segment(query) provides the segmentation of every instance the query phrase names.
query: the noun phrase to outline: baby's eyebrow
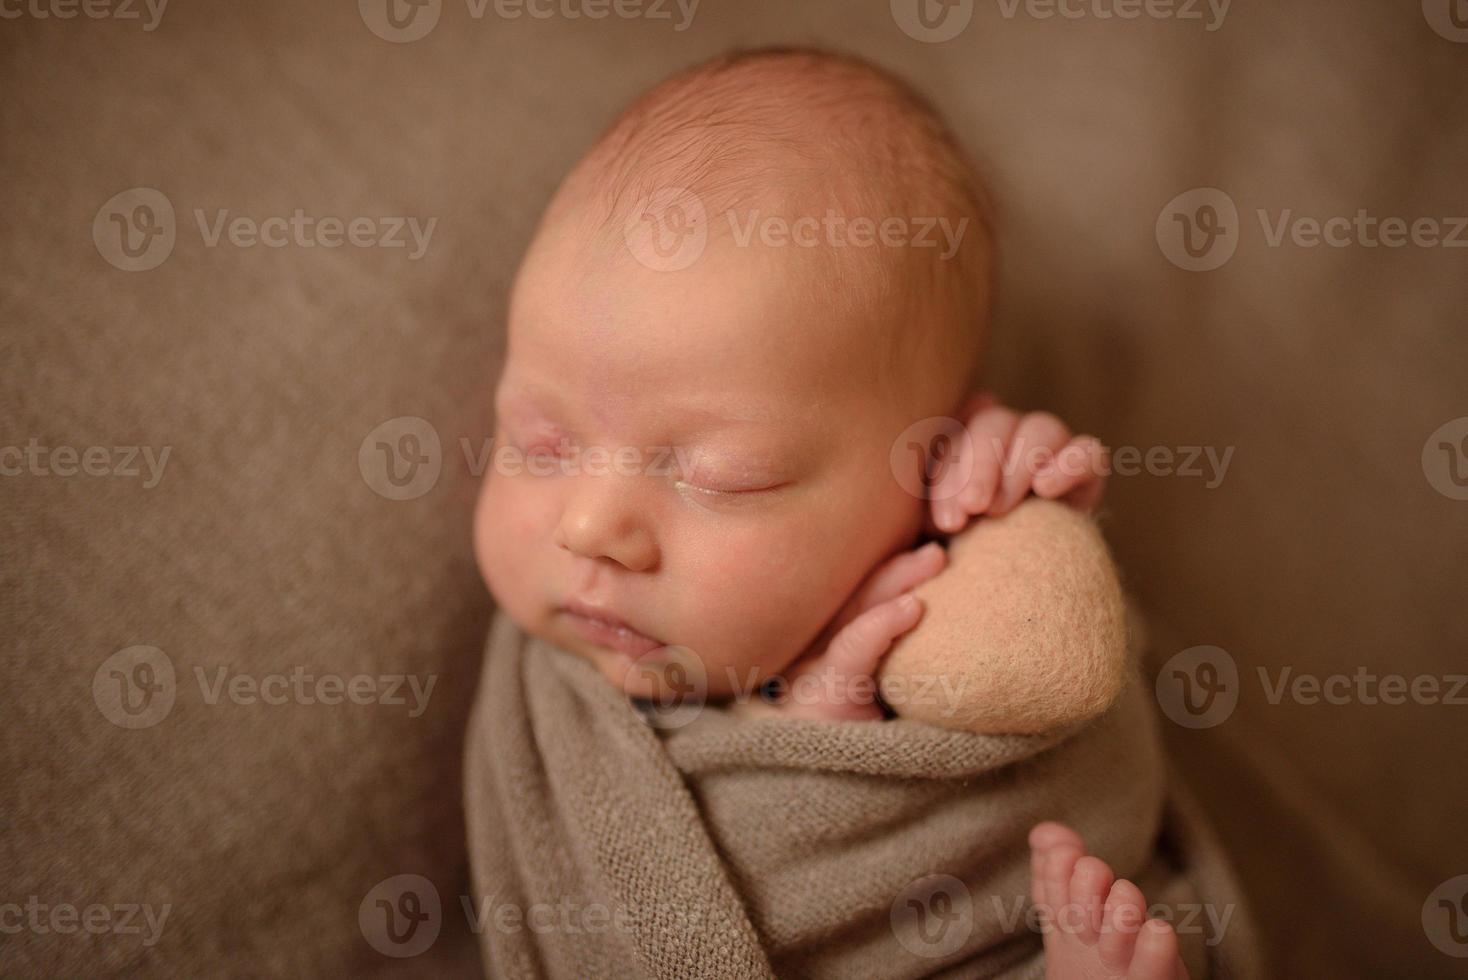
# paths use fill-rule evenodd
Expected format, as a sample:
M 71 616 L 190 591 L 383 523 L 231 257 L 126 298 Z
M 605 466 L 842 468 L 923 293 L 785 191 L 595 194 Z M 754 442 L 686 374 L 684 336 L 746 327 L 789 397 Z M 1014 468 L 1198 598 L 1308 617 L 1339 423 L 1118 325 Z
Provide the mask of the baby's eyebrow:
M 690 406 L 683 410 L 686 415 L 714 422 L 752 424 L 765 424 L 775 420 L 778 414 L 761 408 L 747 408 L 736 411 Z
M 554 414 L 564 406 L 563 395 L 552 387 L 528 381 L 515 381 L 501 386 L 496 399 L 496 410 L 514 413 Z M 714 428 L 731 425 L 752 425 L 767 424 L 780 419 L 780 413 L 757 405 L 744 405 L 731 409 L 719 406 L 689 404 L 677 406 L 678 415 L 684 420 L 696 420 L 705 427 Z

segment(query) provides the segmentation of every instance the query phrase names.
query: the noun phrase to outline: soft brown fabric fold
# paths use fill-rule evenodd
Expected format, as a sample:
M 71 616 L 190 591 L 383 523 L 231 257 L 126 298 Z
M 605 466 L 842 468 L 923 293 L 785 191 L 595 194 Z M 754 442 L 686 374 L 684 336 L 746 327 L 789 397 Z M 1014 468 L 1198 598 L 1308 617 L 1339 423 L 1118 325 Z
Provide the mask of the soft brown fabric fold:
M 1166 806 L 1164 768 L 1144 690 L 1134 683 L 1113 710 L 1081 730 L 1045 736 L 982 736 L 910 722 L 825 722 L 741 717 L 711 705 L 676 730 L 659 731 L 587 662 L 521 631 L 500 614 L 491 633 L 487 667 L 471 722 L 466 758 L 466 808 L 481 941 L 490 975 L 498 977 L 793 977 L 892 978 L 946 976 L 1029 978 L 1043 975 L 1042 936 L 1028 922 L 1028 829 L 1044 818 L 1069 822 L 1120 875 L 1136 879 L 1151 900 L 1186 906 L 1200 900 L 1159 838 Z M 1247 976 L 1206 958 L 1202 934 L 1181 935 L 1192 976 Z M 1239 903 L 1230 894 L 1205 896 L 1209 904 Z

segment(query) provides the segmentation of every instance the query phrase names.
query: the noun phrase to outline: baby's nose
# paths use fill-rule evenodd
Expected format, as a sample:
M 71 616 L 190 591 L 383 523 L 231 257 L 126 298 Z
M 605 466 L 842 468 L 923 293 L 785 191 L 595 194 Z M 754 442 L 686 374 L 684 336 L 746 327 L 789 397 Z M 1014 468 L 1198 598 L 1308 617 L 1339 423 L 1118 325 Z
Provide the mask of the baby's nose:
M 656 541 L 644 518 L 645 511 L 638 507 L 636 489 L 627 481 L 605 476 L 582 476 L 567 502 L 553 539 L 555 545 L 581 557 L 612 560 L 632 571 L 649 571 L 656 565 L 658 554 Z

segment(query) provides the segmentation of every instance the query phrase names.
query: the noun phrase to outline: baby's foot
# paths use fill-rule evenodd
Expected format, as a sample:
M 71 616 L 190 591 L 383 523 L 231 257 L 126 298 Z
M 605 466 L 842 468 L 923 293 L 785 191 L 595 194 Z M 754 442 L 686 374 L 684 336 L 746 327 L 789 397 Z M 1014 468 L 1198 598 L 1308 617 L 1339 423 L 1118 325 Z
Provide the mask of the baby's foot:
M 1179 957 L 1176 933 L 1168 923 L 1145 918 L 1145 897 L 1132 882 L 1116 879 L 1109 865 L 1093 856 L 1087 856 L 1083 840 L 1069 827 L 1052 822 L 1038 824 L 1030 833 L 1032 881 L 1031 896 L 1043 923 L 1047 980 L 1187 980 L 1188 974 Z

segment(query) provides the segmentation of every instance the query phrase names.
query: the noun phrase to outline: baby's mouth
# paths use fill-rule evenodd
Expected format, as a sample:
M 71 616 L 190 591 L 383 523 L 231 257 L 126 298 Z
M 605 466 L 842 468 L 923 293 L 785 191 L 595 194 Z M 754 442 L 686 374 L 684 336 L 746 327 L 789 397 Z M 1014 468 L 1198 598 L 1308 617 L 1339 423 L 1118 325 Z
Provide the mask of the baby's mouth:
M 558 610 L 572 630 L 586 640 L 634 658 L 640 658 L 666 646 L 663 642 L 638 631 L 616 616 L 602 609 L 573 600 Z

